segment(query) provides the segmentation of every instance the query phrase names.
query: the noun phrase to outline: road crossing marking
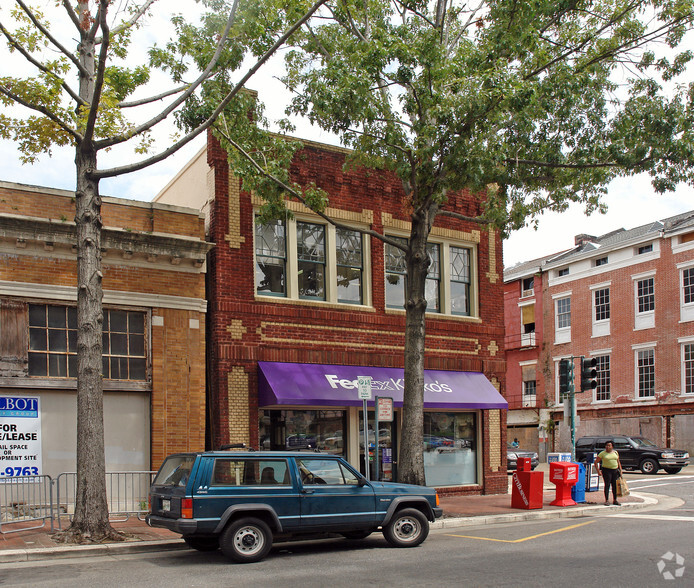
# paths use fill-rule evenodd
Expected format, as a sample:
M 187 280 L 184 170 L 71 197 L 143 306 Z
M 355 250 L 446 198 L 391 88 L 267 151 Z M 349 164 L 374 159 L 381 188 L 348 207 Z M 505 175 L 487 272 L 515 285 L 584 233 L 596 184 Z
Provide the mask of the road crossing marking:
M 447 534 L 450 536 L 460 538 L 466 538 L 490 541 L 510 543 L 518 543 L 557 533 L 566 531 L 594 523 L 596 521 L 588 521 L 585 522 L 554 530 L 514 540 L 499 539 L 483 537 L 452 534 Z
M 663 515 L 643 514 L 639 514 L 619 513 L 621 514 L 608 515 L 609 517 L 624 518 L 650 519 L 654 520 L 667 521 L 675 521 L 694 522 L 694 517 L 679 516 L 673 515 Z
M 663 486 L 679 485 L 686 484 L 690 484 L 694 483 L 694 480 L 683 482 L 665 482 L 636 487 L 632 485 L 638 482 L 637 480 L 628 482 L 631 487 L 636 490 L 641 490 L 647 488 Z

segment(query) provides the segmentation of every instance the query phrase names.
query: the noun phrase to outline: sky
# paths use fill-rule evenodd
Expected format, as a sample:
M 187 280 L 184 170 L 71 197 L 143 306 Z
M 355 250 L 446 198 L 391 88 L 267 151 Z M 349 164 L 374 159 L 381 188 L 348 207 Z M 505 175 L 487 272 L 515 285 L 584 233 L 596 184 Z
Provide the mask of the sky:
M 615 180 L 610 186 L 605 201 L 608 207 L 607 214 L 594 213 L 588 217 L 581 206 L 573 205 L 565 213 L 547 213 L 540 218 L 538 229 L 528 227 L 513 233 L 504 244 L 504 266 L 509 267 L 515 264 L 573 247 L 575 235 L 585 233 L 597 236 L 621 228 L 628 229 L 694 209 L 694 187 L 680 186 L 675 192 L 659 195 L 654 192 L 647 175 Z M 0 140 L 0 181 L 14 182 L 70 190 L 75 190 L 74 154 L 71 148 L 56 148 L 51 157 L 43 156 L 34 165 L 22 165 L 16 145 L 6 140 Z M 101 195 L 150 201 L 204 145 L 205 137 L 199 137 L 173 156 L 144 170 L 119 177 L 103 180 L 100 185 Z M 281 71 L 281 55 L 251 80 L 249 87 L 258 90 L 261 100 L 265 97 L 268 118 L 281 118 L 288 96 L 276 78 Z M 296 137 L 337 145 L 337 139 L 306 122 L 297 120 Z M 114 150 L 100 155 L 99 164 L 101 168 L 124 164 L 133 157 L 131 148 Z M 146 44 L 167 27 L 163 21 L 153 18 L 143 30 Z M 6 46 L 2 45 L 0 51 L 4 73 L 12 73 L 12 67 L 24 67 L 10 61 Z M 156 134 L 161 143 L 167 144 L 173 125 L 167 124 Z M 49 11 L 52 3 L 48 0 L 38 1 Z M 0 18 L 7 19 L 7 10 L 0 8 Z

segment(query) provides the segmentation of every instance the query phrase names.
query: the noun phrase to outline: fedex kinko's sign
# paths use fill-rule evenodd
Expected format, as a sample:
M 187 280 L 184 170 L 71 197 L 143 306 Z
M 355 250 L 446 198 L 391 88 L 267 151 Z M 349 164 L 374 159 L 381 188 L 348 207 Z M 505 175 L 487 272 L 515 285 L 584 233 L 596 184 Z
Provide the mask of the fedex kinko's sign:
M 259 365 L 258 398 L 260 407 L 285 405 L 314 406 L 360 406 L 362 402 L 358 399 L 359 377 L 371 377 L 371 391 L 376 395 L 392 397 L 395 408 L 402 405 L 405 382 L 403 369 L 371 366 L 332 365 L 267 362 L 260 361 Z M 424 370 L 424 403 L 426 408 L 455 409 L 506 409 L 508 404 L 482 373 L 435 370 Z

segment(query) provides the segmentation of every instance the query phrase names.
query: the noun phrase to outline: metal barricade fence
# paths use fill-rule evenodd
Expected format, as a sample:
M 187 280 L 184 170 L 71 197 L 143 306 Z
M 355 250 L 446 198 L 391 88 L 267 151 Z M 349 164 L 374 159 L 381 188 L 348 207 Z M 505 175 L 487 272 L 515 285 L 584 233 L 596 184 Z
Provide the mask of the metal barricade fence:
M 148 513 L 148 497 L 150 486 L 156 471 L 136 471 L 132 472 L 106 472 L 106 485 L 109 519 L 113 521 L 126 521 L 132 516 L 136 516 L 141 519 Z M 66 515 L 70 520 L 74 514 L 76 491 L 76 472 L 66 472 L 59 475 L 56 479 L 56 515 L 58 528 L 62 529 L 61 516 Z
M 29 476 L 7 477 L 0 478 L 0 533 L 5 534 L 44 527 L 49 519 L 52 531 L 54 530 L 53 499 L 53 481 L 49 475 L 39 475 L 37 476 Z M 39 525 L 26 526 L 26 524 L 41 521 Z

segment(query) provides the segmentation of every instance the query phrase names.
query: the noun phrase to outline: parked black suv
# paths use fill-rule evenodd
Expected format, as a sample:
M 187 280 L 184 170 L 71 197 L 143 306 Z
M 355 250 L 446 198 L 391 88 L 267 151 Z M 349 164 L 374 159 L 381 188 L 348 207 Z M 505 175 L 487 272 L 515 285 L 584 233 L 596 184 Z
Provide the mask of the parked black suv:
M 611 441 L 619 454 L 623 468 L 627 470 L 639 469 L 645 474 L 656 474 L 661 467 L 669 474 L 675 474 L 689 464 L 689 455 L 686 451 L 675 449 L 659 448 L 655 443 L 641 436 L 611 435 L 589 436 L 579 438 L 576 443 L 576 461 L 586 462 L 588 453 L 598 453 L 604 449 L 606 442 Z

